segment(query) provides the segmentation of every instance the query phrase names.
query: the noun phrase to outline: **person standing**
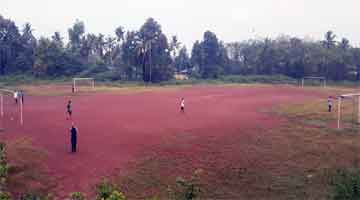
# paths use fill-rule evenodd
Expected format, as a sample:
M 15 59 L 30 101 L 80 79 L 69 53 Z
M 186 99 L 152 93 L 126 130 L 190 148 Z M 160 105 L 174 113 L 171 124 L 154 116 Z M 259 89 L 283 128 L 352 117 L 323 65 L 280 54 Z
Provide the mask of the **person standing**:
M 183 97 L 181 100 L 180 106 L 181 108 L 180 107 L 181 112 L 185 112 L 185 101 Z
M 69 118 L 72 119 L 72 102 L 73 101 L 69 100 L 67 106 L 67 115 L 68 115 L 66 119 L 68 120 Z
M 330 96 L 329 96 L 327 101 L 328 103 L 328 112 L 332 112 L 332 103 L 333 105 L 332 101 L 332 97 Z
M 25 91 L 21 90 L 19 96 L 20 100 L 21 99 L 23 105 L 24 103 L 24 92 Z
M 78 132 L 76 127 L 75 127 L 73 123 L 72 126 L 70 130 L 71 136 L 71 151 L 72 153 L 76 153 L 77 151 L 77 132 Z
M 18 96 L 19 94 L 17 90 L 14 92 L 14 98 L 16 105 L 18 102 Z

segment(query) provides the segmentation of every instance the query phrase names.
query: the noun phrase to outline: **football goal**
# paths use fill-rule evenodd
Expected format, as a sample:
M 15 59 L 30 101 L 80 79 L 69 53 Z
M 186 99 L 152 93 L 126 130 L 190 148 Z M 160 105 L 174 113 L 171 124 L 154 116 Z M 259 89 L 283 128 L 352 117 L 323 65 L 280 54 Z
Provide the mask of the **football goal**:
M 72 91 L 72 92 L 76 92 L 80 90 L 80 88 L 84 88 L 87 89 L 85 88 L 95 89 L 95 82 L 94 78 L 73 78 Z
M 360 93 L 350 93 L 352 94 L 348 94 L 340 95 L 338 98 L 338 114 L 337 119 L 338 119 L 337 123 L 337 127 L 339 130 L 342 126 L 342 124 L 343 112 L 347 111 L 347 114 L 352 114 L 350 115 L 346 115 L 344 116 L 348 119 L 345 120 L 349 122 L 354 126 L 355 125 L 359 125 L 360 123 Z
M 0 115 L 2 119 L 5 115 L 4 107 L 13 105 L 18 106 L 19 106 L 19 115 L 20 123 L 22 126 L 24 121 L 23 118 L 23 104 L 22 100 L 21 95 L 20 93 L 17 93 L 16 100 L 18 101 L 15 101 L 15 93 L 16 91 L 5 89 L 0 89 Z M 11 117 L 12 120 L 13 118 L 13 116 L 9 116 Z
M 301 87 L 304 87 L 306 82 L 312 82 L 312 83 L 316 82 L 318 83 L 325 88 L 326 86 L 326 78 L 324 77 L 320 77 L 306 76 L 308 77 L 303 77 L 301 80 Z

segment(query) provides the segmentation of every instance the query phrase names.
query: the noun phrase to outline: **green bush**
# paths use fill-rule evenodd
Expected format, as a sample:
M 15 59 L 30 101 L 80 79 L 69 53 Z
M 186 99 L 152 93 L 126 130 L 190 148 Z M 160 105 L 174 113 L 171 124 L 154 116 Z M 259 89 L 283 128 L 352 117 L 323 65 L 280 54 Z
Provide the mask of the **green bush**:
M 227 76 L 222 76 L 218 79 L 221 81 L 227 83 L 260 83 L 279 84 L 296 84 L 297 82 L 298 81 L 294 79 L 283 75 L 251 75 L 247 76 L 241 75 L 229 75 Z
M 108 200 L 126 200 L 126 198 L 122 193 L 115 190 L 111 193 L 111 194 L 109 198 L 105 199 Z
M 70 194 L 70 199 L 73 200 L 85 200 L 86 199 L 84 194 L 83 194 L 80 192 L 75 192 Z
M 6 183 L 8 176 L 9 171 L 9 167 L 6 156 L 6 144 L 2 142 L 0 144 L 0 189 L 4 189 L 6 187 Z
M 23 194 L 20 199 L 21 200 L 43 200 L 40 196 L 35 194 L 29 193 L 25 194 Z
M 105 200 L 109 198 L 114 190 L 114 186 L 110 183 L 108 181 L 104 180 L 104 181 L 97 185 L 97 198 L 95 199 L 100 200 Z
M 0 191 L 0 200 L 11 200 L 12 199 L 10 193 L 6 192 L 4 192 Z
M 360 199 L 360 171 L 358 170 L 337 170 L 335 174 L 331 176 L 330 183 L 333 187 L 332 199 L 337 200 L 356 200 Z

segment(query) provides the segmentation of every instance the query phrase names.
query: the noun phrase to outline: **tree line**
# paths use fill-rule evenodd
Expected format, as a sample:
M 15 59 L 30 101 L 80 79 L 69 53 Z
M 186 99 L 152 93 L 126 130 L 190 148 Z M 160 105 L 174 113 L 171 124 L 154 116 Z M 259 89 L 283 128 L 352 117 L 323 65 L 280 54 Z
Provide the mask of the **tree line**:
M 20 29 L 11 19 L 7 19 L 0 15 L 0 75 L 29 74 L 39 77 L 89 76 L 96 74 L 106 75 L 113 80 L 129 80 L 149 82 L 158 82 L 172 79 L 175 72 L 181 72 L 186 73 L 195 78 L 214 79 L 224 75 L 271 75 L 280 74 L 295 78 L 306 76 L 323 76 L 332 80 L 360 80 L 360 48 L 351 45 L 349 40 L 345 38 L 338 40 L 336 35 L 331 30 L 326 33 L 323 40 L 318 41 L 288 36 L 281 36 L 275 39 L 267 38 L 252 39 L 228 43 L 222 42 L 212 31 L 206 31 L 202 39 L 195 42 L 192 47 L 191 52 L 174 36 L 168 38 L 162 31 L 161 25 L 151 17 L 137 30 L 125 30 L 121 25 L 114 30 L 114 35 L 110 36 L 99 34 L 87 33 L 84 22 L 77 20 L 68 30 L 68 38 L 66 42 L 60 33 L 56 32 L 50 37 L 35 38 L 31 24 L 27 23 Z

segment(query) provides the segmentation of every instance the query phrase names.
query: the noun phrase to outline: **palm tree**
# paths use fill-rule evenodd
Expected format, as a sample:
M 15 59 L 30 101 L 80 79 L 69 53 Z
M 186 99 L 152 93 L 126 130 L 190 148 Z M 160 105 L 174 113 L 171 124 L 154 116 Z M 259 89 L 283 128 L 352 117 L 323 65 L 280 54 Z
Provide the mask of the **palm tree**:
M 344 38 L 343 38 L 339 44 L 340 48 L 344 50 L 344 51 L 348 49 L 350 47 L 349 43 L 350 43 L 348 39 Z
M 329 32 L 326 32 L 325 36 L 325 40 L 323 42 L 324 46 L 328 49 L 329 49 L 335 46 L 336 40 L 335 42 L 336 35 L 331 31 L 327 31 Z

